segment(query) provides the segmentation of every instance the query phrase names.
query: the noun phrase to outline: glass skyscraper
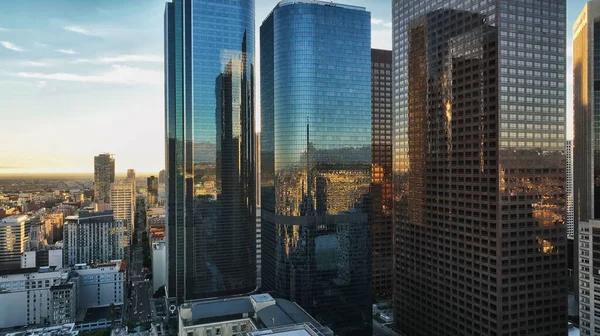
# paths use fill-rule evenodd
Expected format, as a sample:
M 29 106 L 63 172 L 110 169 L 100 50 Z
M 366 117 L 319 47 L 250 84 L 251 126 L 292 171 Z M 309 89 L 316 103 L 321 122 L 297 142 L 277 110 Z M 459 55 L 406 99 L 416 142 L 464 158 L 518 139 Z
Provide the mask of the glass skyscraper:
M 566 0 L 560 0 L 393 0 L 394 80 L 393 88 L 394 156 L 394 214 L 396 218 L 395 320 L 400 331 L 407 335 L 523 335 L 534 336 L 565 335 L 567 331 L 567 281 L 565 207 L 565 48 Z
M 165 80 L 167 196 L 168 296 L 180 302 L 187 300 L 252 292 L 256 287 L 256 206 L 254 88 L 254 0 L 175 0 L 166 4 L 165 17 Z
M 262 105 L 261 154 L 262 228 L 262 287 L 278 296 L 295 301 L 322 323 L 330 327 L 339 335 L 371 335 L 371 232 L 370 228 L 371 140 L 371 84 L 370 13 L 363 8 L 319 1 L 310 2 L 286 0 L 279 3 L 261 26 L 261 95 Z

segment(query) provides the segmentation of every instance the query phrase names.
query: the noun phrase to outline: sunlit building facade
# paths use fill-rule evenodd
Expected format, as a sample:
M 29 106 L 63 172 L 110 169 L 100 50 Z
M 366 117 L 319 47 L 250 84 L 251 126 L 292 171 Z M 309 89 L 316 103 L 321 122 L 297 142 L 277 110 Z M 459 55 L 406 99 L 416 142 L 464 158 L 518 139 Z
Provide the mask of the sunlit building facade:
M 262 288 L 297 303 L 321 323 L 328 326 L 338 335 L 371 335 L 371 232 L 370 228 L 371 140 L 371 64 L 370 13 L 363 8 L 321 1 L 302 1 L 286 0 L 279 3 L 261 26 L 261 176 Z
M 147 192 L 148 206 L 153 207 L 151 206 L 156 206 L 158 203 L 158 189 L 159 187 L 158 178 L 154 176 L 150 176 L 147 180 Z
M 19 268 L 20 266 L 21 255 L 25 250 L 28 241 L 27 226 L 26 224 L 29 219 L 27 215 L 14 215 L 1 219 L 0 220 L 0 269 Z
M 110 197 L 112 186 L 115 181 L 115 160 L 113 154 L 104 153 L 94 157 L 94 201 L 101 203 L 110 204 Z
M 600 1 L 589 1 L 583 8 L 573 27 L 573 82 L 574 131 L 573 146 L 573 203 L 574 231 L 578 233 L 575 237 L 574 247 L 580 251 L 574 253 L 574 269 L 579 272 L 579 311 L 581 335 L 600 335 L 600 301 L 593 298 L 600 289 L 600 273 L 597 268 L 600 263 L 597 256 L 600 251 L 598 244 L 600 240 L 600 198 L 600 132 L 600 24 Z
M 165 50 L 166 156 L 168 283 L 167 294 L 178 302 L 209 297 L 247 293 L 256 289 L 256 203 L 254 103 L 254 1 L 175 0 L 167 3 L 165 13 Z
M 394 212 L 396 223 L 394 304 L 396 326 L 405 335 L 564 335 L 567 331 L 567 240 L 565 220 L 565 47 L 566 0 L 517 1 L 475 0 L 427 0 L 423 1 L 393 0 L 394 53 Z
M 115 219 L 126 220 L 127 226 L 127 235 L 133 238 L 135 227 L 136 200 L 135 195 L 135 182 L 131 180 L 127 179 L 118 182 L 114 184 L 111 193 L 110 206 L 114 213 Z

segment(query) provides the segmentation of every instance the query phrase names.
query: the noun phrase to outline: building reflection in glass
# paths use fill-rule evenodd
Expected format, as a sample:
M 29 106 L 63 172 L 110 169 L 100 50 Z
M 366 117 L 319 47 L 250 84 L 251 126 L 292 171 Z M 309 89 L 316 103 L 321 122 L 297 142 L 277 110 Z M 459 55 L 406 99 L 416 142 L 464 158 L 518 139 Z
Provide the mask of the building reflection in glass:
M 370 14 L 363 8 L 317 1 L 309 3 L 282 1 L 261 26 L 261 74 L 262 118 L 261 138 L 262 206 L 262 281 L 264 289 L 296 302 L 322 323 L 329 326 L 339 335 L 371 335 L 371 262 L 370 239 L 371 129 L 371 85 Z
M 229 4 L 211 0 L 175 0 L 168 3 L 165 13 L 166 128 L 167 132 L 167 232 L 169 267 L 168 295 L 180 301 L 211 297 L 247 293 L 256 289 L 256 221 L 254 100 L 254 0 L 247 0 Z
M 556 62 L 549 62 L 543 75 L 552 81 L 554 96 L 525 84 L 534 77 L 527 75 L 526 58 L 518 56 L 527 52 L 510 28 L 512 24 L 524 24 L 511 12 L 513 5 L 497 9 L 495 1 L 414 1 L 394 0 L 397 49 L 395 53 L 396 79 L 394 147 L 395 159 L 396 271 L 395 308 L 399 331 L 412 335 L 448 335 L 520 333 L 530 335 L 561 335 L 565 333 L 566 287 L 566 233 L 564 223 L 564 185 L 565 171 L 564 150 L 564 107 L 559 100 L 564 97 L 564 90 L 559 90 L 558 67 L 564 64 L 564 51 L 551 50 Z M 558 45 L 542 39 L 532 30 L 523 35 L 539 50 Z M 549 128 L 563 133 L 543 141 Z M 511 25 L 497 25 L 499 15 Z M 551 8 L 558 14 L 561 10 L 556 1 Z M 564 44 L 564 36 L 557 36 Z

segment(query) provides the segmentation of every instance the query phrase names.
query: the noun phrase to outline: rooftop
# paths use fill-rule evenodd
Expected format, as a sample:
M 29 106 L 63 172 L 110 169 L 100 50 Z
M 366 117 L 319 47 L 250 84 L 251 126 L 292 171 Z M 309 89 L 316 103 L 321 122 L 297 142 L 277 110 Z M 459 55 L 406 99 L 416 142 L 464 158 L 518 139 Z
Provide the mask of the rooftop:
M 71 323 L 62 325 L 43 328 L 34 329 L 30 329 L 23 331 L 11 333 L 6 334 L 6 336 L 73 336 L 78 335 L 79 331 L 73 331 L 74 327 L 74 323 Z
M 11 224 L 15 224 L 26 221 L 28 218 L 28 216 L 26 215 L 20 214 L 18 215 L 12 215 L 4 218 L 0 220 L 0 225 L 5 224 L 9 225 Z
M 278 7 L 295 4 L 311 4 L 328 6 L 344 8 L 346 9 L 359 10 L 366 11 L 365 7 L 335 3 L 332 1 L 310 0 L 281 0 L 277 6 Z

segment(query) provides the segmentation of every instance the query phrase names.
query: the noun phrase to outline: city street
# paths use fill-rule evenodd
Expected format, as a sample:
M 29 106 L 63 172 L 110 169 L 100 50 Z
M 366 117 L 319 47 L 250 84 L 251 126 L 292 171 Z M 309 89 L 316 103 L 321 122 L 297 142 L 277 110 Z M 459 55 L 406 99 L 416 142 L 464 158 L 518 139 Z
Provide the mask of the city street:
M 127 318 L 128 324 L 138 325 L 151 322 L 152 318 L 150 302 L 152 295 L 152 282 L 147 280 L 143 268 L 144 257 L 143 254 L 142 238 L 145 227 L 145 222 L 140 219 L 136 226 L 136 233 L 137 237 L 135 246 L 132 246 L 131 260 L 129 270 L 130 295 L 127 299 Z

